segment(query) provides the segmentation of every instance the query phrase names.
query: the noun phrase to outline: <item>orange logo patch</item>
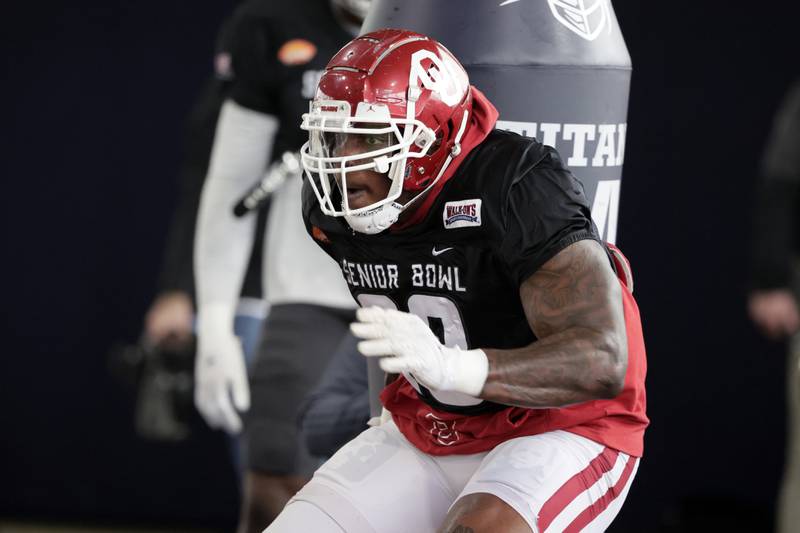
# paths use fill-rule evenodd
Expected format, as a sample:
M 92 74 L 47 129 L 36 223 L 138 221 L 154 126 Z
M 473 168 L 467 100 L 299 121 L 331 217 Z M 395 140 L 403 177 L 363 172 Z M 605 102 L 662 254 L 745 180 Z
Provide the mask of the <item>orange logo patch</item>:
M 312 226 L 312 234 L 313 238 L 325 244 L 330 243 L 330 240 L 324 232 L 320 228 L 316 226 Z
M 293 39 L 283 44 L 279 50 L 277 56 L 280 62 L 288 66 L 301 65 L 310 62 L 315 56 L 317 52 L 317 47 L 312 43 L 304 39 Z

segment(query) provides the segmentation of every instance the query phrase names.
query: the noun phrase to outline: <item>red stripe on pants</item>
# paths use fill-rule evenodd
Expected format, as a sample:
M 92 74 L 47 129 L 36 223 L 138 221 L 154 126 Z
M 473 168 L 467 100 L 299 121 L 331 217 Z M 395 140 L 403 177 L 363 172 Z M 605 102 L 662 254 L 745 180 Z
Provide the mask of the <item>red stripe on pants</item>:
M 545 503 L 540 510 L 538 520 L 539 531 L 543 533 L 557 516 L 579 495 L 597 482 L 604 474 L 612 469 L 617 459 L 619 452 L 606 446 L 601 453 L 592 460 L 586 468 L 573 476 L 558 489 Z
M 580 531 L 605 510 L 613 500 L 617 498 L 624 489 L 632 473 L 637 460 L 635 457 L 629 457 L 620 478 L 615 485 L 608 490 L 603 496 L 581 512 L 564 531 L 564 533 L 576 533 Z

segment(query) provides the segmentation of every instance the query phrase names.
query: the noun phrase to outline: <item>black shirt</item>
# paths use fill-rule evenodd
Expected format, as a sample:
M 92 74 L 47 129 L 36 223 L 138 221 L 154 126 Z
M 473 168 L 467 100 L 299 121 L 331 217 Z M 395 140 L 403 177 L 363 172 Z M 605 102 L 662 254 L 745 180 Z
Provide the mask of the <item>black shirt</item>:
M 272 0 L 251 0 L 240 5 L 222 27 L 217 45 L 217 52 L 228 52 L 231 57 L 233 78 L 215 76 L 209 80 L 197 100 L 189 116 L 186 155 L 182 172 L 179 204 L 170 227 L 160 279 L 160 290 L 180 290 L 193 293 L 192 259 L 195 225 L 200 197 L 208 166 L 219 110 L 225 98 L 231 98 L 242 106 L 277 117 L 281 123 L 272 148 L 272 160 L 277 159 L 286 150 L 297 151 L 308 136 L 299 127 L 301 114 L 308 109 L 308 101 L 313 98 L 317 83 L 329 59 L 351 38 L 336 21 L 328 0 L 298 0 L 290 2 L 276 2 Z M 242 291 L 245 296 L 261 295 L 261 262 L 265 215 L 263 211 L 259 215 L 255 239 Z M 314 49 L 311 57 L 305 52 Z
M 343 219 L 323 215 L 309 183 L 304 184 L 303 210 L 307 228 L 324 250 L 339 263 L 352 294 L 362 306 L 375 305 L 395 308 L 422 316 L 444 344 L 468 349 L 477 348 L 511 349 L 527 345 L 537 339 L 528 324 L 519 296 L 519 286 L 543 264 L 568 245 L 583 239 L 599 240 L 582 185 L 564 165 L 556 151 L 531 139 L 513 133 L 495 130 L 470 153 L 444 187 L 421 223 L 401 231 L 369 235 L 354 233 Z M 440 393 L 434 395 L 409 378 L 425 402 L 439 409 L 473 414 L 498 407 L 490 402 L 453 404 Z M 320 229 L 326 238 L 320 241 Z
M 277 2 L 273 0 L 260 0 L 244 3 L 237 13 L 238 20 L 233 45 L 233 65 L 237 78 L 231 96 L 239 105 L 277 117 L 281 123 L 272 152 L 273 160 L 287 150 L 297 151 L 307 139 L 307 134 L 300 129 L 301 115 L 308 110 L 308 101 L 314 97 L 318 81 L 328 62 L 352 37 L 337 23 L 328 0 L 297 0 L 286 2 Z

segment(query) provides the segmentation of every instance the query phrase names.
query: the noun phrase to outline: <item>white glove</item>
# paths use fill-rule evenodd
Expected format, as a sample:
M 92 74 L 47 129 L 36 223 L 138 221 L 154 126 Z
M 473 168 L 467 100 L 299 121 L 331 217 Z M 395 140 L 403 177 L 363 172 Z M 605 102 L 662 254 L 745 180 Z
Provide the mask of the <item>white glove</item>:
M 243 425 L 236 410 L 243 412 L 249 410 L 250 398 L 245 361 L 240 341 L 232 332 L 234 313 L 233 307 L 223 304 L 210 304 L 201 307 L 198 317 L 198 347 L 195 368 L 195 388 L 194 397 L 196 407 L 210 427 L 222 429 L 230 433 L 238 433 Z
M 381 357 L 380 366 L 385 372 L 396 373 L 405 372 L 413 374 L 414 378 L 430 389 L 441 391 L 454 391 L 476 396 L 480 394 L 488 375 L 488 360 L 485 353 L 479 349 L 464 351 L 442 345 L 424 321 L 416 315 L 395 310 L 388 310 L 376 307 L 358 309 L 356 316 L 358 321 L 350 325 L 353 334 L 366 340 L 359 342 L 358 349 L 364 355 Z

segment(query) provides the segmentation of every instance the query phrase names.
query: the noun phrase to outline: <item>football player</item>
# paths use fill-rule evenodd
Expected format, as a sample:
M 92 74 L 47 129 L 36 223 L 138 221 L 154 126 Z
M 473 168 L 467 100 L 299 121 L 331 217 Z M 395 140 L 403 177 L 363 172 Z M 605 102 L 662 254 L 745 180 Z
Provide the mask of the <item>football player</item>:
M 465 70 L 444 46 L 426 36 L 388 28 L 360 36 L 339 51 L 328 64 L 302 126 L 310 135 L 301 153 L 306 175 L 302 207 L 308 232 L 338 264 L 354 298 L 362 306 L 352 327 L 363 355 L 378 358 L 385 372 L 399 375 L 381 393 L 387 421 L 364 432 L 340 449 L 293 499 L 267 531 L 364 532 L 452 531 L 505 532 L 604 531 L 619 512 L 639 466 L 645 428 L 645 351 L 629 266 L 619 251 L 599 239 L 582 186 L 552 148 L 516 134 L 492 129 L 499 113 L 480 91 L 470 85 Z
M 777 525 L 775 529 L 778 533 L 800 533 L 800 508 L 797 504 L 800 499 L 800 334 L 800 310 L 798 306 L 797 267 L 796 258 L 798 253 L 796 235 L 800 210 L 800 152 L 796 149 L 800 143 L 800 80 L 796 80 L 788 89 L 778 110 L 773 118 L 772 129 L 764 147 L 754 205 L 751 256 L 751 286 L 748 298 L 748 310 L 751 319 L 761 332 L 773 340 L 790 339 L 786 379 L 788 420 L 785 465 L 777 505 Z
M 318 380 L 337 346 L 349 333 L 355 305 L 337 269 L 306 235 L 300 210 L 301 176 L 287 179 L 273 195 L 267 224 L 264 293 L 270 307 L 260 348 L 250 369 L 249 382 L 239 340 L 233 333 L 233 315 L 255 230 L 255 217 L 234 218 L 232 207 L 258 182 L 270 162 L 302 147 L 305 135 L 298 127 L 297 119 L 313 93 L 328 58 L 357 33 L 369 2 L 364 0 L 300 0 L 293 2 L 250 0 L 237 9 L 231 52 L 235 80 L 220 112 L 208 174 L 203 188 L 196 233 L 195 261 L 198 307 L 198 353 L 196 365 L 195 403 L 208 424 L 235 434 L 241 429 L 244 411 L 243 455 L 246 471 L 239 531 L 262 531 L 302 484 L 306 482 L 321 461 L 309 453 L 297 431 L 297 412 L 304 398 Z

